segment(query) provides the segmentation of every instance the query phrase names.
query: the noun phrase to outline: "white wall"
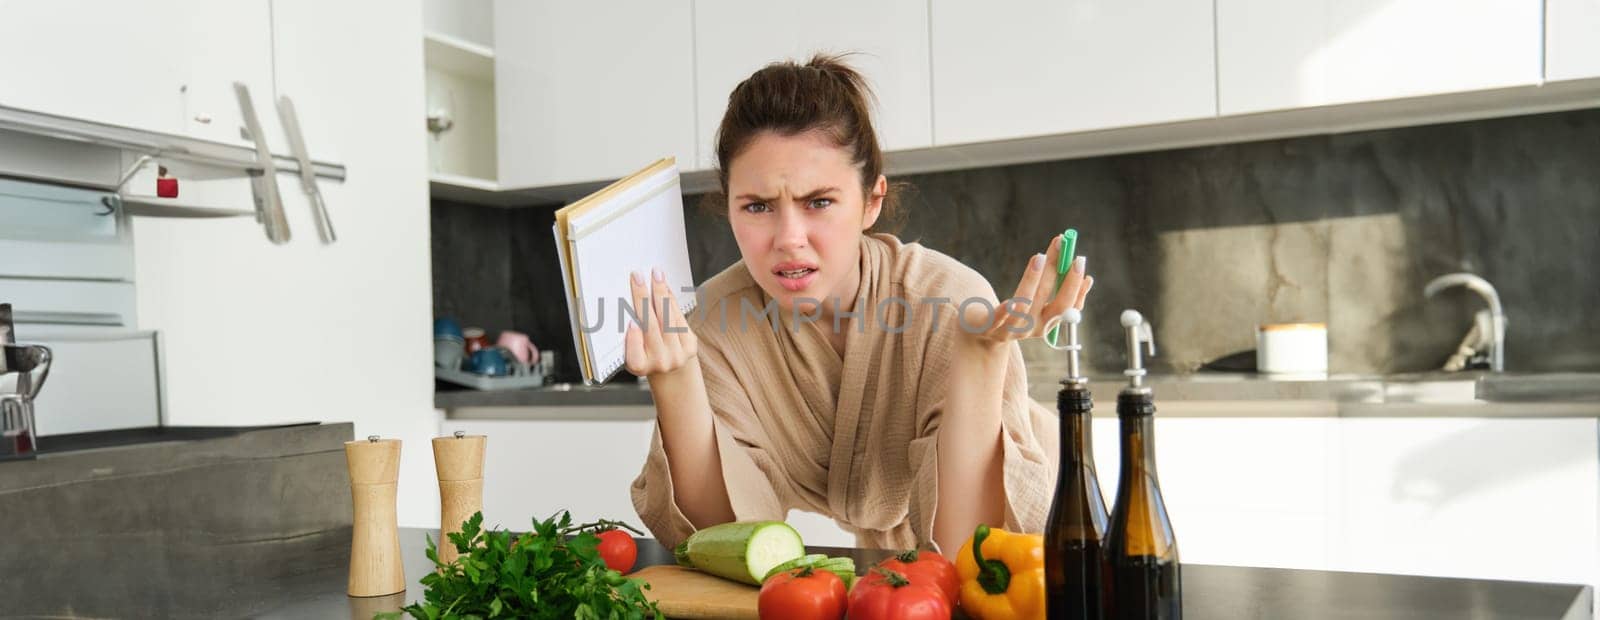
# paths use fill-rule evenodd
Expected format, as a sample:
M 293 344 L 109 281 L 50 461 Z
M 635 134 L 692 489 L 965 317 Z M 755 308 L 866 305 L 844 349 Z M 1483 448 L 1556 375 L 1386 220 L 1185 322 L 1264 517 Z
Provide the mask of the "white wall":
M 322 246 L 295 177 L 278 178 L 295 238 L 286 246 L 272 246 L 251 219 L 215 220 L 140 219 L 134 224 L 140 327 L 163 331 L 169 425 L 247 425 L 297 421 L 352 421 L 357 437 L 376 434 L 404 440 L 399 499 L 401 525 L 437 524 L 437 490 L 428 441 L 439 429 L 432 403 L 429 232 L 420 0 L 343 2 L 273 1 L 277 91 L 294 97 L 312 152 L 337 158 L 349 168 L 348 181 L 322 185 L 340 241 Z M 248 185 L 233 179 L 215 187 L 184 183 L 184 197 L 214 196 L 236 208 L 250 208 Z M 269 91 L 254 93 L 258 114 L 276 116 Z M 282 135 L 271 135 L 274 150 L 288 151 Z

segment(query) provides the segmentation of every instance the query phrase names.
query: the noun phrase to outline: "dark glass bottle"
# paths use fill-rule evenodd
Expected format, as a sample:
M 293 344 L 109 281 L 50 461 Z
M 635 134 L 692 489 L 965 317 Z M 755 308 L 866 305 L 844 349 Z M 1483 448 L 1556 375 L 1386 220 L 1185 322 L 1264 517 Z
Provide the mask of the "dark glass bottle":
M 1139 347 L 1140 342 L 1150 342 L 1152 354 L 1154 349 L 1148 325 L 1136 312 L 1128 311 L 1123 314 L 1123 325 L 1129 329 L 1130 385 L 1119 394 L 1117 409 L 1120 426 L 1121 457 L 1118 490 L 1112 515 L 1107 547 L 1111 591 L 1106 616 L 1121 619 L 1176 619 L 1182 616 L 1181 571 L 1177 541 L 1163 501 L 1157 476 L 1154 452 L 1154 399 L 1150 388 L 1142 385 L 1143 370 Z
M 1104 609 L 1107 568 L 1105 548 L 1108 516 L 1093 460 L 1091 426 L 1092 397 L 1085 378 L 1078 372 L 1078 351 L 1077 325 L 1082 315 L 1070 310 L 1065 320 L 1069 355 L 1068 374 L 1058 395 L 1060 435 L 1060 457 L 1056 489 L 1045 533 L 1045 560 L 1048 617 L 1052 620 L 1107 619 Z

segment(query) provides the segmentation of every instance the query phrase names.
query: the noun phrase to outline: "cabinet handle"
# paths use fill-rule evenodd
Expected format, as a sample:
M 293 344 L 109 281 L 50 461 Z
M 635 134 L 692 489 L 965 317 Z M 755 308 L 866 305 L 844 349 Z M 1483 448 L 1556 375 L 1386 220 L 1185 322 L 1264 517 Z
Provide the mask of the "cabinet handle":
M 203 124 L 210 124 L 212 121 L 212 116 L 205 114 L 199 114 L 194 117 L 193 121 Z

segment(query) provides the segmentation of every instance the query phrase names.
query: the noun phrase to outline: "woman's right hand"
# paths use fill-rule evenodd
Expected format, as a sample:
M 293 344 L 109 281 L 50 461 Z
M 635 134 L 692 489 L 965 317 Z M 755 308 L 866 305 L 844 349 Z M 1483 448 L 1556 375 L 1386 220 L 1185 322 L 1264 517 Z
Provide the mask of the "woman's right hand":
M 621 314 L 622 319 L 629 322 L 625 336 L 625 367 L 633 375 L 653 378 L 670 374 L 697 363 L 697 340 L 680 309 L 662 270 L 652 269 L 649 283 L 640 272 L 631 273 L 630 284 L 635 312 L 640 316 L 644 329 L 640 330 L 640 324 Z M 664 329 L 661 319 L 663 307 L 667 309 L 667 322 Z

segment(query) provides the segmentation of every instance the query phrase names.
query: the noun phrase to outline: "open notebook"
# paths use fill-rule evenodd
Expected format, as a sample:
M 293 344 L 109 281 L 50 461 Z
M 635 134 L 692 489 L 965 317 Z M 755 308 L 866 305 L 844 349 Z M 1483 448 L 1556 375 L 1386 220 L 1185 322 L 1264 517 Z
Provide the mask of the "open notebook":
M 662 269 L 685 316 L 694 309 L 695 294 L 681 290 L 694 284 L 689 262 L 678 169 L 673 158 L 665 158 L 557 211 L 553 230 L 560 259 L 574 341 L 585 385 L 597 385 L 609 379 L 625 364 L 624 331 L 634 316 L 624 312 L 621 304 L 634 305 L 629 280 L 635 270 L 649 278 L 652 267 Z

